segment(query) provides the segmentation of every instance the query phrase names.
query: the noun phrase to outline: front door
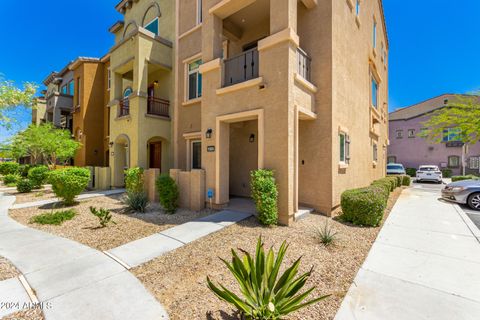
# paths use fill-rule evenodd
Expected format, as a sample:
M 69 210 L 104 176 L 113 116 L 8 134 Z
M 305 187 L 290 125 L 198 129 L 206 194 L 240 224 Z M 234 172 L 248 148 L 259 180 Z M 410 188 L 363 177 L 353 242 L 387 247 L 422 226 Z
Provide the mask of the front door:
M 161 146 L 162 148 L 161 142 L 154 142 L 150 144 L 149 148 L 150 152 L 150 168 L 157 168 L 161 170 Z

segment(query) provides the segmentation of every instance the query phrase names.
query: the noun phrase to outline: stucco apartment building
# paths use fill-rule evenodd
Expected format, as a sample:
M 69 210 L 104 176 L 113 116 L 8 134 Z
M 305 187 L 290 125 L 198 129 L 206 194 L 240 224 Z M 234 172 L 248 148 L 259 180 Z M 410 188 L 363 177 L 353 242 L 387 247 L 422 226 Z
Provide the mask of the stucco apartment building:
M 480 143 L 469 145 L 465 151 L 464 144 L 457 140 L 458 129 L 454 127 L 444 129 L 443 139 L 442 143 L 434 143 L 427 139 L 418 136 L 426 127 L 425 123 L 431 116 L 433 112 L 450 104 L 454 104 L 457 100 L 457 95 L 449 94 L 444 94 L 408 107 L 398 109 L 390 113 L 389 117 L 390 143 L 388 150 L 388 162 L 400 163 L 409 168 L 417 168 L 421 165 L 436 165 L 443 169 L 451 169 L 454 175 L 462 174 L 464 165 L 466 174 L 473 173 L 479 175 Z
M 281 224 L 291 224 L 300 206 L 308 206 L 328 215 L 339 204 L 341 193 L 346 189 L 364 186 L 385 174 L 386 150 L 388 143 L 388 39 L 381 1 L 329 0 L 181 0 L 175 10 L 176 32 L 173 46 L 175 61 L 172 69 L 175 75 L 172 124 L 173 167 L 185 170 L 201 168 L 206 172 L 206 187 L 213 195 L 213 203 L 219 207 L 228 204 L 230 197 L 250 195 L 249 172 L 257 168 L 269 168 L 275 171 L 279 192 L 279 216 Z M 161 8 L 160 22 L 170 9 L 168 1 L 155 1 Z M 133 10 L 143 5 L 143 1 L 130 1 Z M 148 81 L 142 83 L 142 93 L 148 85 Z M 135 37 L 143 37 L 139 31 Z M 122 93 L 118 89 L 116 98 Z
M 59 72 L 51 72 L 42 83 L 46 86 L 46 92 L 45 96 L 46 102 L 46 110 L 45 121 L 52 123 L 57 127 L 72 131 L 72 123 L 73 119 L 71 115 L 73 108 L 73 98 L 75 87 L 73 79 L 73 71 L 69 70 L 69 63 Z

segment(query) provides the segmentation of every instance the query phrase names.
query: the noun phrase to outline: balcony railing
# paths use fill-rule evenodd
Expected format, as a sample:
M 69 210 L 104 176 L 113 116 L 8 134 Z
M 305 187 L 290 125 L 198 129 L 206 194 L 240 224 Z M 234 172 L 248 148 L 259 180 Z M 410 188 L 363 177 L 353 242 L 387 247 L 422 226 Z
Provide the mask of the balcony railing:
M 247 81 L 259 77 L 259 56 L 257 48 L 256 48 L 243 52 L 238 55 L 225 60 L 224 62 L 225 68 L 225 81 L 224 85 L 228 86 Z
M 170 102 L 167 100 L 162 99 L 153 97 L 148 97 L 147 108 L 147 114 L 161 116 L 165 117 L 169 117 L 169 110 Z
M 129 115 L 129 98 L 127 97 L 122 99 L 121 99 L 119 103 L 119 117 L 125 116 Z
M 311 81 L 311 59 L 306 52 L 299 48 L 297 50 L 297 70 L 298 74 L 308 81 Z

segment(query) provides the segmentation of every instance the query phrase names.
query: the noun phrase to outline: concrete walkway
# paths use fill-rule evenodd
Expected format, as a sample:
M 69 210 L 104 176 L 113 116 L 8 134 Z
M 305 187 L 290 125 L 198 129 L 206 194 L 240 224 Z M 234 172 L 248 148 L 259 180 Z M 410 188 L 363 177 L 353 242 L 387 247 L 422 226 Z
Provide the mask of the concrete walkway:
M 92 191 L 83 193 L 76 197 L 77 200 L 81 200 L 93 198 L 97 197 L 106 196 L 124 193 L 126 189 L 114 189 L 112 190 Z M 11 205 L 11 209 L 21 209 L 25 208 L 36 207 L 45 205 L 58 203 L 62 201 L 58 198 L 54 198 L 52 199 L 42 200 L 31 202 Z
M 403 192 L 388 218 L 363 265 L 358 273 L 335 318 L 337 320 L 365 319 L 372 320 L 399 320 L 424 319 L 447 320 L 456 319 L 469 320 L 480 319 L 480 244 L 472 233 L 472 224 L 458 206 L 440 201 L 438 190 L 427 190 L 419 188 L 410 188 Z
M 103 253 L 73 241 L 23 226 L 8 217 L 8 209 L 14 201 L 14 196 L 0 196 L 0 255 L 11 261 L 25 277 L 28 283 L 34 291 L 40 302 L 44 302 L 44 315 L 47 320 L 58 319 L 82 320 L 99 319 L 105 320 L 116 319 L 169 319 L 163 308 L 145 288 L 140 281 L 121 265 Z M 16 278 L 0 283 L 0 300 L 6 302 L 12 299 L 20 302 L 26 298 Z M 10 309 L 1 314 L 12 313 L 19 310 Z
M 224 210 L 220 212 L 170 228 L 159 233 L 134 241 L 128 243 L 108 251 L 106 253 L 129 269 L 149 261 L 157 257 L 207 235 L 220 230 L 235 223 L 245 219 L 251 216 L 252 212 L 247 212 Z

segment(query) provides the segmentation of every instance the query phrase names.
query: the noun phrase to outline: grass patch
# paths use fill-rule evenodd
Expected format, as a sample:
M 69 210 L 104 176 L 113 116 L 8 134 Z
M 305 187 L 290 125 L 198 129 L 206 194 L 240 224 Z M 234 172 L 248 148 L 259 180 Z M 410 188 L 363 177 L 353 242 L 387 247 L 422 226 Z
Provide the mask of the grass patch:
M 36 223 L 44 225 L 60 225 L 65 221 L 73 219 L 76 214 L 75 210 L 71 209 L 69 210 L 65 210 L 47 213 L 46 214 L 42 214 L 32 217 L 30 222 L 32 223 Z

